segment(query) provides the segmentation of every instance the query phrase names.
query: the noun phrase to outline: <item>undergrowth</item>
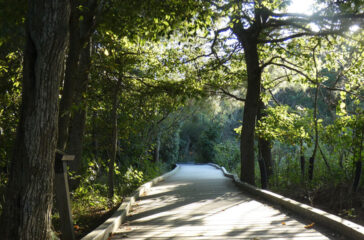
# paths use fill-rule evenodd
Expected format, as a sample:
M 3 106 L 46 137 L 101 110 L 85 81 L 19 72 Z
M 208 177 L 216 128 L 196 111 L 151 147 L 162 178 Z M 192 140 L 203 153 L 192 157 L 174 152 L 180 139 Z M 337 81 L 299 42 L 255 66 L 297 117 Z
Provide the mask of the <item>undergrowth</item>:
M 70 192 L 72 209 L 72 214 L 74 226 L 75 234 L 78 239 L 82 237 L 94 229 L 112 215 L 112 214 L 120 205 L 125 197 L 129 195 L 144 183 L 161 174 L 166 167 L 164 164 L 154 164 L 146 160 L 142 165 L 143 167 L 141 171 L 132 166 L 123 169 L 118 166 L 115 166 L 115 194 L 111 202 L 108 197 L 107 176 L 107 172 L 100 171 L 99 166 L 94 162 L 90 162 L 86 171 L 81 177 L 73 174 L 70 174 L 71 179 L 80 179 L 78 187 L 74 190 Z M 52 221 L 55 232 L 59 235 L 60 233 L 60 221 L 59 214 L 55 208 L 52 217 Z

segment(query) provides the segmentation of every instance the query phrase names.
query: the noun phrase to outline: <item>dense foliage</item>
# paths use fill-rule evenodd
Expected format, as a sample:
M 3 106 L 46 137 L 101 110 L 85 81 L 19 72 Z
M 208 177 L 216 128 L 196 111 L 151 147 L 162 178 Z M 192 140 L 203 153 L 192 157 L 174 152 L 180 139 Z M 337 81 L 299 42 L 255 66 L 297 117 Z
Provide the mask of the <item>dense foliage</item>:
M 361 71 L 364 67 L 363 1 L 315 1 L 316 12 L 311 15 L 287 12 L 290 1 L 281 0 L 267 1 L 174 1 L 75 1 L 71 8 L 70 43 L 67 56 L 65 79 L 61 84 L 58 149 L 77 155 L 69 170 L 71 194 L 76 222 L 89 209 L 111 208 L 139 185 L 169 169 L 176 162 L 216 163 L 239 175 L 242 180 L 288 194 L 298 199 L 315 204 L 315 200 L 330 191 L 340 195 L 340 199 L 330 200 L 328 206 L 347 214 L 349 209 L 360 212 L 360 202 L 364 194 L 362 173 L 364 153 L 364 80 Z M 23 30 L 26 17 L 25 5 L 22 0 L 12 5 L 0 0 L 0 213 L 5 201 L 5 188 L 9 177 L 12 157 L 21 106 L 25 35 Z M 55 210 L 54 221 L 59 217 Z

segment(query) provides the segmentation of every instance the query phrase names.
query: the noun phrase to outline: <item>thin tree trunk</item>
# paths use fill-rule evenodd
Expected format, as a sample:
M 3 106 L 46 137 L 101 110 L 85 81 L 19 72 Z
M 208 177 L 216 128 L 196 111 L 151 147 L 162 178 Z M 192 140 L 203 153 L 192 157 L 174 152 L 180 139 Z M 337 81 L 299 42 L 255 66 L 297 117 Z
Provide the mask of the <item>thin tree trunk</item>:
M 190 160 L 190 151 L 191 139 L 188 137 L 187 141 L 184 151 L 182 158 L 183 156 L 183 160 L 188 160 L 186 159 Z
M 329 162 L 327 158 L 321 148 L 319 144 L 318 143 L 318 148 L 324 161 L 327 168 L 329 172 L 331 172 L 331 168 L 329 164 Z
M 305 176 L 305 158 L 303 148 L 303 140 L 301 140 L 300 143 L 300 163 L 301 173 L 302 179 L 304 182 Z
M 316 45 L 313 50 L 313 57 L 316 74 L 316 88 L 314 102 L 314 107 L 313 118 L 314 122 L 315 138 L 314 149 L 312 155 L 309 160 L 309 169 L 308 176 L 310 181 L 314 180 L 313 179 L 314 166 L 316 153 L 318 148 L 319 135 L 318 134 L 318 118 L 317 116 L 318 112 L 318 108 L 317 103 L 318 105 L 318 100 L 319 86 L 320 88 L 318 77 L 318 71 L 316 61 L 315 50 L 318 45 Z
M 55 151 L 57 138 L 57 126 L 59 86 L 64 74 L 64 61 L 68 40 L 68 28 L 70 12 L 70 6 L 69 1 L 61 1 L 57 0 L 49 1 L 36 1 L 28 1 L 28 12 L 26 28 L 26 47 L 24 60 L 23 87 L 21 115 L 16 138 L 14 154 L 12 160 L 10 175 L 6 195 L 6 201 L 0 221 L 0 238 L 5 240 L 24 239 L 44 240 L 51 239 L 52 232 L 51 227 L 51 216 L 53 189 Z
M 154 148 L 153 155 L 153 162 L 158 163 L 160 158 L 160 147 L 161 143 L 160 136 L 161 138 L 160 133 L 158 133 L 157 136 L 156 140 L 156 144 Z
M 118 128 L 117 119 L 117 112 L 119 101 L 118 102 L 119 97 L 119 95 L 118 97 L 121 81 L 119 77 L 115 90 L 113 98 L 113 103 L 112 112 L 111 117 L 112 115 L 112 127 L 111 148 L 111 154 L 109 164 L 108 185 L 108 196 L 110 200 L 111 201 L 114 195 L 114 165 L 116 161 L 117 145 L 117 132 Z
M 360 180 L 362 173 L 362 155 L 364 139 L 364 128 L 363 124 L 358 124 L 360 125 L 355 127 L 357 127 L 357 131 L 356 132 L 360 131 L 360 135 L 362 136 L 359 136 L 359 134 L 354 134 L 354 136 L 356 135 L 355 139 L 357 142 L 357 144 L 352 144 L 355 145 L 353 146 L 358 145 L 358 147 L 354 153 L 354 160 L 355 172 L 353 184 L 352 188 L 352 192 L 357 192 L 357 191 L 359 187 Z
M 261 187 L 262 189 L 266 189 L 268 185 L 267 171 L 266 168 L 264 158 L 263 160 L 262 155 L 260 151 L 259 149 L 258 160 L 261 176 Z
M 99 155 L 99 146 L 97 130 L 95 124 L 93 124 L 92 129 L 92 135 L 91 133 L 92 140 L 92 148 L 93 154 L 94 159 L 98 159 Z M 96 111 L 93 111 L 92 114 L 92 122 L 96 123 L 98 115 Z
M 258 141 L 259 151 L 264 162 L 264 164 L 266 172 L 266 177 L 268 181 L 273 174 L 273 164 L 271 150 L 271 145 L 272 145 L 271 141 L 260 137 L 259 136 Z M 261 120 L 267 114 L 263 111 L 267 108 L 266 107 L 265 105 L 260 99 L 259 104 L 260 105 L 257 117 L 257 120 Z
M 354 166 L 355 164 L 355 172 L 353 185 L 352 190 L 353 192 L 357 192 L 359 185 L 360 180 L 362 172 L 362 163 L 361 159 L 359 159 L 355 162 Z

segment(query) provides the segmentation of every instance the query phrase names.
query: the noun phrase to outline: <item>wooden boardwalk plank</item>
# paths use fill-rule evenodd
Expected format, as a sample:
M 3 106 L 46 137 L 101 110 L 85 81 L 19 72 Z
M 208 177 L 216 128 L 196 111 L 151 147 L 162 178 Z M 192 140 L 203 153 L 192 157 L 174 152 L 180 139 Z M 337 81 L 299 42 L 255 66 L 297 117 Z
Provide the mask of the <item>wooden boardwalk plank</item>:
M 178 172 L 152 188 L 150 192 L 136 203 L 127 218 L 127 222 L 121 226 L 119 230 L 113 234 L 112 240 L 127 239 L 171 239 L 175 240 L 184 239 L 212 239 L 252 239 L 256 240 L 271 239 L 286 239 L 313 240 L 338 239 L 326 235 L 314 228 L 308 229 L 304 228 L 307 223 L 287 215 L 272 207 L 255 200 L 243 194 L 230 179 L 224 177 L 220 171 L 208 165 L 191 165 L 183 164 Z

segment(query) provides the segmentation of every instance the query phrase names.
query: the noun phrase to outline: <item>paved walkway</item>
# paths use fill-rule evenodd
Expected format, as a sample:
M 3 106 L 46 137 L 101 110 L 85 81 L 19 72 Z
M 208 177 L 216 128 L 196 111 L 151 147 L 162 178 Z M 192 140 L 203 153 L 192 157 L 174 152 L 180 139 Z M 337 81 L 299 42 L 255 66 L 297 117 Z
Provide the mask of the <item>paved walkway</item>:
M 171 239 L 175 240 L 196 239 L 210 240 L 221 239 L 250 239 L 254 240 L 273 239 L 285 239 L 316 240 L 331 239 L 314 229 L 305 229 L 306 224 L 271 207 L 255 200 L 243 194 L 234 184 L 231 179 L 224 177 L 221 171 L 208 165 L 191 165 L 183 164 L 176 174 L 153 187 L 147 195 L 142 197 L 134 206 L 127 219 L 126 223 L 121 226 L 118 232 L 114 233 L 112 239 L 126 239 L 133 240 L 152 239 L 161 240 Z

